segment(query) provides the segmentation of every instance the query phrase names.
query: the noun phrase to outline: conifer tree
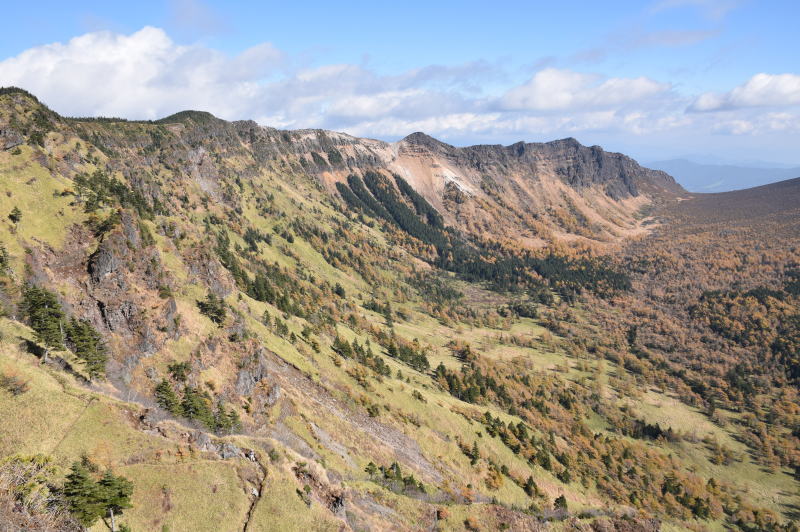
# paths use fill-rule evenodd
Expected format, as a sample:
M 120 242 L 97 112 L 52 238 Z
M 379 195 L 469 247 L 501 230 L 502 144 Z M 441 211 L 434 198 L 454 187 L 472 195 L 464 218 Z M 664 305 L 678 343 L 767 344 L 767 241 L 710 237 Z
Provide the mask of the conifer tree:
M 116 517 L 122 514 L 123 510 L 132 507 L 130 501 L 133 490 L 133 485 L 127 478 L 115 476 L 109 471 L 107 471 L 98 483 L 98 499 L 104 515 L 108 515 L 111 523 L 111 532 L 117 532 L 116 521 Z
M 532 477 L 533 476 L 529 476 L 525 483 L 523 488 L 526 494 L 531 497 L 535 495 L 538 491 L 538 487 Z
M 333 291 L 337 296 L 341 298 L 345 298 L 346 295 L 345 290 L 341 285 L 341 284 L 337 282 L 334 287 Z
M 209 404 L 210 400 L 207 394 L 202 393 L 192 386 L 187 386 L 184 390 L 184 396 L 181 405 L 184 416 L 190 419 L 199 421 L 212 430 L 216 427 L 214 415 Z
M 335 338 L 332 346 L 333 350 L 341 356 L 345 358 L 353 358 L 353 349 L 350 343 L 346 340 L 337 335 Z
M 20 209 L 16 206 L 12 209 L 12 210 L 8 216 L 9 220 L 11 220 L 15 225 L 18 224 L 22 217 L 22 213 Z
M 34 331 L 37 339 L 45 347 L 44 361 L 47 361 L 50 349 L 64 349 L 64 327 L 65 315 L 55 294 L 43 288 L 32 285 L 28 285 L 24 290 L 21 308 L 23 314 Z
M 198 301 L 197 304 L 202 314 L 206 315 L 212 321 L 221 327 L 226 317 L 226 313 L 225 304 L 223 300 L 212 293 L 209 293 L 204 301 Z
M 84 526 L 89 527 L 94 524 L 103 512 L 102 506 L 100 501 L 98 485 L 93 480 L 89 469 L 84 463 L 75 462 L 66 478 L 66 482 L 62 490 L 63 495 L 67 502 L 70 513 Z
M 91 378 L 95 378 L 101 376 L 105 373 L 105 367 L 108 359 L 107 350 L 101 336 L 88 321 L 72 318 L 67 329 L 67 337 L 72 347 L 75 354 L 86 363 L 87 369 Z
M 554 509 L 557 510 L 562 510 L 566 511 L 567 509 L 567 501 L 564 495 L 563 494 L 561 495 L 555 499 L 554 504 Z
M 167 379 L 163 379 L 156 387 L 155 392 L 155 397 L 158 404 L 173 415 L 178 416 L 184 415 L 183 409 L 180 401 L 171 384 Z
M 92 526 L 98 519 L 109 516 L 111 532 L 117 532 L 116 517 L 122 514 L 123 510 L 131 507 L 130 500 L 133 490 L 133 484 L 127 479 L 107 471 L 99 481 L 94 480 L 93 473 L 96 469 L 87 458 L 82 461 L 73 463 L 62 492 L 69 510 L 78 521 L 87 528 Z
M 214 428 L 218 433 L 225 434 L 231 434 L 233 431 L 238 429 L 240 425 L 240 420 L 238 415 L 234 410 L 226 411 L 222 402 L 219 402 L 213 418 L 214 420 Z
M 478 461 L 480 458 L 480 454 L 477 442 L 474 442 L 470 455 L 470 461 L 471 465 L 476 465 Z

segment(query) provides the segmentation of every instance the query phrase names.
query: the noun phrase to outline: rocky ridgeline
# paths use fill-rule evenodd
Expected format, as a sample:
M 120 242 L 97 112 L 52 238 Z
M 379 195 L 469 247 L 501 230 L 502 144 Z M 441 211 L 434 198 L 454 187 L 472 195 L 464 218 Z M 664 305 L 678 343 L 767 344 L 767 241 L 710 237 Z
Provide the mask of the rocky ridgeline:
M 553 241 L 566 232 L 592 241 L 609 242 L 621 238 L 625 231 L 637 229 L 636 211 L 646 203 L 686 193 L 666 172 L 646 169 L 625 155 L 605 151 L 599 146 L 588 147 L 571 138 L 542 143 L 524 143 L 454 147 L 418 131 L 395 143 L 353 137 L 343 133 L 315 129 L 287 131 L 261 126 L 250 120 L 229 122 L 200 111 L 183 111 L 157 121 L 136 122 L 113 119 L 66 119 L 40 105 L 33 97 L 24 93 L 7 94 L 12 104 L 0 114 L 0 141 L 6 150 L 16 147 L 26 136 L 33 135 L 47 149 L 47 132 L 60 131 L 66 136 L 74 135 L 104 152 L 109 170 L 121 172 L 132 186 L 153 200 L 163 201 L 162 187 L 147 175 L 147 169 L 162 166 L 172 172 L 189 176 L 216 200 L 231 203 L 233 197 L 218 185 L 224 178 L 251 180 L 266 169 L 314 175 L 333 193 L 335 182 L 345 181 L 348 175 L 373 171 L 401 175 L 428 201 L 438 209 L 448 223 L 475 235 L 531 237 L 543 242 Z M 71 175 L 86 159 L 72 152 L 54 160 L 60 174 Z M 620 203 L 632 198 L 640 199 L 632 205 Z

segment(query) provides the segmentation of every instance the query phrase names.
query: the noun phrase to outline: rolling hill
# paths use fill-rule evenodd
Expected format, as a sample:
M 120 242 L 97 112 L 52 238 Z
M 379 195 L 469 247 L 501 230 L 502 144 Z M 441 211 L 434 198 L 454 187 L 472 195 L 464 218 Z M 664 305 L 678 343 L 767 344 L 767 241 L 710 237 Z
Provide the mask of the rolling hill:
M 750 188 L 800 176 L 800 168 L 791 168 L 760 166 L 743 166 L 719 164 L 704 164 L 684 159 L 674 159 L 648 163 L 654 168 L 662 170 L 677 178 L 686 188 L 693 192 L 703 192 L 708 193 Z

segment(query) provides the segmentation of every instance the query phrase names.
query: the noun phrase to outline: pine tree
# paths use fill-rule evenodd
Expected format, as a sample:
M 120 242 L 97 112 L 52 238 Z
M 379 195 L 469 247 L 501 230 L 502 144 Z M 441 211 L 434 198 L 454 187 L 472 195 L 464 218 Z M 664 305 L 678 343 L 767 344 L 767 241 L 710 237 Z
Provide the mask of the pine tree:
M 230 434 L 241 427 L 241 422 L 238 413 L 234 410 L 226 411 L 222 402 L 220 401 L 214 414 L 214 421 L 215 429 L 218 433 L 225 434 Z
M 158 404 L 173 415 L 178 416 L 183 416 L 184 414 L 180 401 L 171 384 L 167 379 L 163 379 L 156 387 L 154 395 Z
M 64 349 L 64 327 L 65 315 L 55 294 L 45 289 L 29 284 L 24 290 L 21 308 L 23 314 L 34 331 L 37 339 L 45 348 L 43 360 L 47 361 L 50 349 Z
M 221 327 L 226 317 L 226 313 L 225 304 L 223 300 L 212 293 L 209 293 L 204 301 L 198 301 L 197 304 L 202 314 L 206 315 L 209 319 Z
M 213 413 L 209 404 L 210 400 L 207 394 L 203 394 L 191 386 L 187 386 L 184 390 L 184 396 L 181 405 L 184 416 L 190 419 L 199 421 L 207 427 L 211 429 L 215 429 L 216 425 Z
M 563 494 L 561 495 L 555 499 L 554 504 L 554 510 L 562 510 L 566 511 L 567 509 L 567 501 L 564 495 Z
M 67 331 L 67 337 L 76 355 L 86 363 L 87 369 L 91 378 L 95 378 L 104 375 L 106 363 L 108 359 L 107 350 L 101 336 L 88 321 L 73 318 L 70 322 Z
M 237 431 L 241 429 L 241 419 L 237 411 L 232 408 L 227 414 L 228 425 L 229 429 L 229 433 Z
M 525 492 L 528 496 L 533 497 L 538 491 L 538 487 L 532 477 L 533 476 L 529 476 L 525 483 L 523 488 Z
M 552 464 L 550 456 L 548 452 L 543 449 L 539 449 L 536 455 L 536 459 L 540 466 L 546 470 L 551 471 L 552 469 Z
M 133 490 L 133 485 L 127 478 L 114 476 L 110 471 L 107 471 L 98 483 L 98 499 L 104 514 L 108 515 L 111 520 L 111 532 L 117 532 L 116 523 L 116 517 L 122 514 L 123 510 L 132 507 L 130 500 Z
M 345 290 L 340 283 L 337 282 L 334 287 L 333 291 L 337 296 L 341 298 L 345 298 L 346 294 Z
M 11 220 L 15 225 L 18 224 L 22 217 L 22 213 L 20 209 L 16 206 L 12 209 L 12 210 L 8 216 L 9 220 Z
M 63 495 L 67 502 L 69 510 L 76 519 L 86 527 L 91 527 L 103 513 L 103 509 L 99 495 L 99 488 L 92 478 L 89 468 L 81 462 L 75 462 L 66 478 L 66 482 L 62 490 Z
M 470 464 L 474 466 L 474 464 L 475 466 L 480 458 L 480 454 L 477 442 L 474 442 L 472 449 L 470 453 Z
M 332 349 L 341 356 L 345 358 L 353 358 L 353 349 L 350 343 L 346 340 L 342 338 L 337 334 L 332 345 Z

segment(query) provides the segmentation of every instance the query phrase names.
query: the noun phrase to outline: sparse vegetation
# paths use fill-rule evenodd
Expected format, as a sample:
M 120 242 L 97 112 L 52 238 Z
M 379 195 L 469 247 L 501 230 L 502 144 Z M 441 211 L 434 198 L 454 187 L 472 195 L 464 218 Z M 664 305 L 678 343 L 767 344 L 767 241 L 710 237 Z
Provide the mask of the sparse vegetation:
M 709 219 L 714 212 L 664 198 L 660 231 L 608 247 L 608 257 L 580 243 L 599 234 L 579 193 L 554 199 L 553 211 L 529 212 L 511 204 L 512 184 L 487 174 L 475 196 L 454 184 L 437 200 L 375 163 L 346 178 L 357 149 L 307 134 L 300 154 L 285 148 L 298 134 L 228 123 L 199 112 L 181 113 L 160 122 L 62 119 L 50 111 L 22 113 L 24 92 L 0 92 L 0 111 L 16 118 L 27 143 L 18 155 L 0 154 L 0 173 L 8 184 L 0 206 L 6 214 L 18 206 L 23 218 L 0 225 L 0 410 L 12 413 L 0 425 L 0 514 L 22 530 L 39 520 L 58 531 L 123 516 L 132 529 L 208 530 L 234 528 L 313 529 L 415 527 L 469 528 L 485 530 L 545 527 L 548 519 L 586 528 L 604 520 L 637 529 L 658 521 L 671 528 L 790 531 L 798 470 L 797 319 L 800 281 L 796 217 L 774 212 L 763 222 Z M 327 194 L 314 172 L 329 172 L 343 202 Z M 493 232 L 490 220 L 501 215 L 510 221 L 508 233 Z M 577 240 L 554 241 L 557 231 L 572 231 Z M 57 155 L 43 167 L 41 145 Z M 513 231 L 528 226 L 525 246 Z M 622 218 L 626 207 L 607 197 Z
M 226 316 L 226 310 L 224 301 L 213 293 L 209 293 L 203 301 L 198 301 L 197 305 L 201 313 L 206 316 L 217 325 L 222 326 Z

